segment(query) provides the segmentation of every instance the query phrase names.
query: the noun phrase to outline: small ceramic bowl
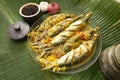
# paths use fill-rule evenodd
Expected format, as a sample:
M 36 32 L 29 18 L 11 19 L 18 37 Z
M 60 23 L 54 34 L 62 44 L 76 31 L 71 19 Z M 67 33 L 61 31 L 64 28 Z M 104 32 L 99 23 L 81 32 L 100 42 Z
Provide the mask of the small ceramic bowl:
M 26 22 L 31 25 L 39 18 L 42 14 L 40 10 L 39 5 L 35 3 L 26 3 L 28 4 L 24 4 L 24 5 L 20 7 L 19 12 L 20 16 L 21 15 L 25 22 Z

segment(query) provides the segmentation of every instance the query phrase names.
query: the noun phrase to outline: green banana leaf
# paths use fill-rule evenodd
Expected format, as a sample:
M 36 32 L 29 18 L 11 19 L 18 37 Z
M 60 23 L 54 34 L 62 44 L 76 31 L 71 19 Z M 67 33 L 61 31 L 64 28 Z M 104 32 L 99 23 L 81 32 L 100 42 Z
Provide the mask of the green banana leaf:
M 27 46 L 26 41 L 20 42 L 16 42 L 10 39 L 7 35 L 7 31 L 9 26 L 17 21 L 22 21 L 22 19 L 20 15 L 19 14 L 19 9 L 22 5 L 26 3 L 31 2 L 39 3 L 42 0 L 0 0 L 0 80 L 103 80 L 107 79 L 105 77 L 102 73 L 99 66 L 99 62 L 98 61 L 88 69 L 82 72 L 81 72 L 74 74 L 65 75 L 57 74 L 47 71 L 42 71 L 40 70 L 40 66 L 34 61 L 29 52 Z M 91 21 L 96 25 L 100 26 L 100 32 L 102 36 L 102 49 L 103 51 L 106 47 L 120 43 L 120 1 L 118 0 L 47 0 L 45 1 L 52 2 L 57 2 L 61 7 L 61 11 L 63 12 L 67 12 L 71 11 L 77 14 L 83 13 L 84 14 L 90 11 L 93 11 L 93 16 L 91 17 Z

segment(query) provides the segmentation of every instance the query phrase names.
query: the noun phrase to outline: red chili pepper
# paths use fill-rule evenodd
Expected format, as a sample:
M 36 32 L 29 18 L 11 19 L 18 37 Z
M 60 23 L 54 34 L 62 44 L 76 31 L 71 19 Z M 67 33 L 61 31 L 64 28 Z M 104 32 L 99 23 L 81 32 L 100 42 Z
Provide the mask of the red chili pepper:
M 82 39 L 86 38 L 85 37 L 84 31 L 83 33 L 82 31 L 81 38 Z

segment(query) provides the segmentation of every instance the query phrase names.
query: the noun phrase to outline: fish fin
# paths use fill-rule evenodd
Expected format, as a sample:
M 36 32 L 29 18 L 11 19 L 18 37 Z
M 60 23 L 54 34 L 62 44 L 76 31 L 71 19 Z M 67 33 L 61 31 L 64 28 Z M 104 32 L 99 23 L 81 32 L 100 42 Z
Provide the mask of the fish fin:
M 84 18 L 85 21 L 87 22 L 92 15 L 93 12 L 92 11 L 88 13 L 87 13 Z
M 50 62 L 47 66 L 42 68 L 41 70 L 49 70 L 58 65 L 57 64 L 56 62 Z
M 73 21 L 75 21 L 81 18 L 82 18 L 83 15 L 82 14 L 78 16 L 73 19 Z

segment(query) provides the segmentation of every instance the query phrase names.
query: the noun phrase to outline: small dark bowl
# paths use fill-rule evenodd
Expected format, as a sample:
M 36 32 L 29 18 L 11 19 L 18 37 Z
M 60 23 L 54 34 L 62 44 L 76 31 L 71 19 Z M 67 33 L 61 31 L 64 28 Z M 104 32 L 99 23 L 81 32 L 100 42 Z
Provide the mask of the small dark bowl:
M 40 16 L 41 18 L 42 13 L 41 12 L 38 4 L 34 3 L 26 3 L 28 4 L 24 4 L 19 10 L 19 13 L 22 17 L 24 21 L 28 23 L 30 25 L 32 25 Z

